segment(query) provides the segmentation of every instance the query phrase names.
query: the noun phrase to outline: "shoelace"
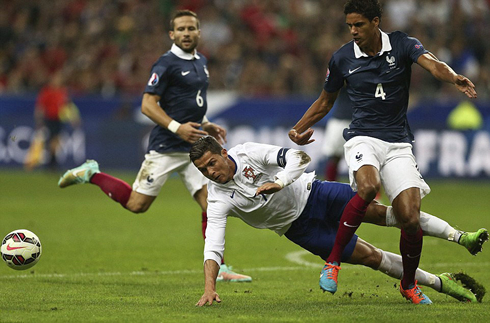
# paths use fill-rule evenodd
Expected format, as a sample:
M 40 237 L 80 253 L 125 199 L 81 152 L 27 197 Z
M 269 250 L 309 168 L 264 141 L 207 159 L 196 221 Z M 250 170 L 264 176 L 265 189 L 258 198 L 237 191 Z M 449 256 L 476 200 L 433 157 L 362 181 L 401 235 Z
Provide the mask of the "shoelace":
M 333 265 L 328 263 L 326 263 L 325 266 L 327 267 L 326 271 L 327 277 L 328 279 L 332 279 L 336 282 L 337 282 L 338 272 L 341 269 L 340 266 Z M 334 270 L 335 269 L 337 270 Z
M 417 281 L 415 281 L 415 285 L 413 288 L 405 290 L 404 291 L 406 294 L 408 298 L 415 298 L 421 301 L 425 299 L 421 290 L 417 284 Z

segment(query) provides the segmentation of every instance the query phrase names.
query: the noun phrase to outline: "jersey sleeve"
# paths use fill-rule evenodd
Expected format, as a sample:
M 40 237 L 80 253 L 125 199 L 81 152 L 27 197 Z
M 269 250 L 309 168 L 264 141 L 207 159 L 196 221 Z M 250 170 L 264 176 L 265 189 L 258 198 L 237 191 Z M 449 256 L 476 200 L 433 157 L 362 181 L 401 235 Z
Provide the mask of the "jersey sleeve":
M 411 60 L 413 63 L 417 62 L 418 58 L 422 55 L 429 52 L 423 47 L 423 46 L 421 42 L 416 38 L 407 36 L 404 40 L 405 48 L 407 52 L 408 56 Z
M 225 232 L 227 220 L 228 209 L 224 202 L 217 199 L 210 199 L 208 204 L 207 213 L 207 224 L 205 236 L 206 235 L 204 251 L 204 262 L 209 259 L 213 260 L 220 265 L 222 260 L 225 247 Z
M 263 144 L 247 143 L 243 145 L 246 147 L 248 156 L 264 166 L 270 166 L 268 165 L 278 166 L 283 169 L 274 175 L 274 179 L 278 179 L 286 186 L 292 183 L 296 180 L 303 174 L 310 162 L 309 156 L 305 153 L 299 150 L 287 148 L 282 148 L 278 146 Z
M 342 88 L 344 84 L 344 78 L 337 64 L 335 54 L 330 60 L 325 79 L 324 85 L 323 89 L 327 92 L 332 93 L 336 92 Z
M 167 87 L 168 81 L 168 70 L 167 66 L 160 63 L 157 63 L 153 65 L 150 76 L 144 91 L 146 93 L 155 94 L 161 96 L 164 92 Z

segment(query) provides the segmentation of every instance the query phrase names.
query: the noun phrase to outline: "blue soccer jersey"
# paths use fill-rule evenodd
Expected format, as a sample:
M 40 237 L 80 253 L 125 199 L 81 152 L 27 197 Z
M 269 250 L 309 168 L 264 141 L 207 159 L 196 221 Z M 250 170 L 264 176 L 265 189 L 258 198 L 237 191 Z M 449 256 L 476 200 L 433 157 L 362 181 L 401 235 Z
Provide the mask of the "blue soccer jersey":
M 207 60 L 202 54 L 198 53 L 194 54 L 186 53 L 174 44 L 170 50 L 159 58 L 153 66 L 151 71 L 151 75 L 144 92 L 160 96 L 159 105 L 170 117 L 180 123 L 193 122 L 201 123 L 204 116 L 207 110 L 207 101 L 206 96 L 209 83 L 209 74 L 206 66 Z M 153 129 L 150 136 L 148 151 L 153 150 L 161 153 L 172 152 L 189 152 L 191 144 L 183 140 L 177 135 L 167 129 L 157 125 Z
M 361 135 L 374 137 L 389 142 L 412 142 L 413 136 L 409 127 L 406 114 L 408 105 L 411 74 L 411 65 L 423 54 L 428 52 L 417 39 L 410 37 L 406 34 L 398 31 L 387 34 L 381 31 L 382 43 L 382 50 L 374 56 L 369 56 L 361 51 L 357 44 L 353 41 L 346 44 L 334 53 L 329 63 L 329 71 L 324 86 L 326 92 L 337 92 L 346 82 L 348 95 L 353 105 L 352 121 L 348 129 L 344 129 L 344 137 L 347 141 L 353 137 Z

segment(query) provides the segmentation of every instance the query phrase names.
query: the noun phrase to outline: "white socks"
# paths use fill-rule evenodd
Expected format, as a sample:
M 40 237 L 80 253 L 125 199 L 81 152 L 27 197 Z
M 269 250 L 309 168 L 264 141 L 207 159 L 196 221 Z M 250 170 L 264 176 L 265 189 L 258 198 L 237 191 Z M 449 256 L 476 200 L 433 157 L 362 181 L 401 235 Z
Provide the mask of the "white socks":
M 382 260 L 378 270 L 396 279 L 401 280 L 403 274 L 403 270 L 402 257 L 398 255 L 378 249 L 382 255 Z M 440 292 L 442 287 L 440 279 L 435 275 L 418 268 L 415 275 L 415 280 L 417 280 L 419 285 L 427 286 L 432 288 L 439 292 Z
M 439 218 L 427 213 L 420 211 L 420 225 L 422 230 L 425 235 L 436 237 L 444 239 L 451 241 L 458 242 L 462 232 L 455 229 L 451 226 L 445 221 Z M 395 219 L 393 208 L 388 205 L 386 213 L 386 227 L 396 227 L 400 228 L 400 226 L 396 218 Z

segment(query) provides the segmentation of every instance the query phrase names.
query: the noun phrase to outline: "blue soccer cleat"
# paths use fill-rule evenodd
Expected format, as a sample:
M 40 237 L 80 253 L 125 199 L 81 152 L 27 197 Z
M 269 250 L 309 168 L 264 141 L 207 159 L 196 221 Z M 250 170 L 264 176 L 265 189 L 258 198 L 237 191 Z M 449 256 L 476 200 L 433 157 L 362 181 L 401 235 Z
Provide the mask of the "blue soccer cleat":
M 332 262 L 334 263 L 325 263 L 325 265 L 321 271 L 319 283 L 320 287 L 323 291 L 327 291 L 333 294 L 337 291 L 337 279 L 339 270 L 341 269 L 337 262 Z

